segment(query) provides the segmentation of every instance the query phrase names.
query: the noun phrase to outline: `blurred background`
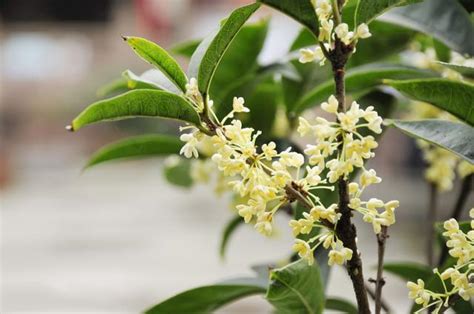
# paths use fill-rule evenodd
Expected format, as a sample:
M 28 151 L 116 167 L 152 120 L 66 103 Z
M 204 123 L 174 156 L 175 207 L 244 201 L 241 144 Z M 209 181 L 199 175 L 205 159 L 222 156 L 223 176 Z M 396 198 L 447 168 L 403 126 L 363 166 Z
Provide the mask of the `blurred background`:
M 77 113 L 95 100 L 98 87 L 118 77 L 126 68 L 141 73 L 148 68 L 123 42 L 119 35 L 141 36 L 157 42 L 165 48 L 179 41 L 203 37 L 219 23 L 234 7 L 251 1 L 213 0 L 89 0 L 73 1 L 51 0 L 1 0 L 0 62 L 0 166 L 1 246 L 1 313 L 136 313 L 184 289 L 252 273 L 249 266 L 283 259 L 291 249 L 292 238 L 285 220 L 280 221 L 278 234 L 270 239 L 263 238 L 250 227 L 241 227 L 231 241 L 227 258 L 223 261 L 217 253 L 222 226 L 232 215 L 226 197 L 216 199 L 210 186 L 199 185 L 187 190 L 167 185 L 161 174 L 162 163 L 157 159 L 108 164 L 82 173 L 81 169 L 90 154 L 105 143 L 145 131 L 175 132 L 176 124 L 154 120 L 136 120 L 90 126 L 78 133 L 68 133 L 63 129 Z M 424 239 L 421 235 L 429 187 L 422 180 L 421 162 L 412 141 L 391 129 L 386 135 L 372 165 L 384 179 L 384 183 L 371 189 L 367 196 L 375 195 L 383 199 L 399 199 L 398 223 L 391 228 L 386 260 L 391 261 L 424 261 Z M 259 11 L 258 16 L 273 15 L 268 38 L 260 61 L 265 64 L 284 55 L 298 30 L 297 23 L 266 8 Z M 373 277 L 375 273 L 376 240 L 371 228 L 358 222 L 360 244 L 368 277 Z M 406 312 L 410 305 L 404 283 L 390 276 L 384 291 L 396 313 Z M 272 309 L 259 297 L 251 297 L 222 309 L 221 313 L 269 313 Z M 349 280 L 342 269 L 335 268 L 328 294 L 354 299 Z M 443 194 L 440 207 L 443 216 L 448 214 L 458 187 L 452 192 Z

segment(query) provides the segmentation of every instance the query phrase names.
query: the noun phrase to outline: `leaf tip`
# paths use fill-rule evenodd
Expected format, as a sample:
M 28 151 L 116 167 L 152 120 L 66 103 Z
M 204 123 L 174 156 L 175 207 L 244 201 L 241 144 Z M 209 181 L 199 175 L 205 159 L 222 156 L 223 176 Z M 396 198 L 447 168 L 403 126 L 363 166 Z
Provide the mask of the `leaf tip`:
M 72 125 L 67 125 L 65 128 L 66 130 L 70 132 L 74 132 L 75 131 Z
M 129 36 L 121 35 L 121 37 L 123 40 L 123 41 L 127 42 L 130 37 Z

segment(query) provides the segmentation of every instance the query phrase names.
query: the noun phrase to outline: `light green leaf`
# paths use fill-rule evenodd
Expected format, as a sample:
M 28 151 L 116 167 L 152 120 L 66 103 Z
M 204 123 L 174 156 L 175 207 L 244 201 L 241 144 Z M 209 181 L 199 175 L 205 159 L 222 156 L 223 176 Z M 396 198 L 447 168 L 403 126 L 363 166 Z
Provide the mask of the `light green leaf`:
M 177 156 L 173 156 L 170 160 L 166 160 L 166 162 L 163 170 L 166 180 L 170 183 L 177 186 L 188 188 L 193 185 L 193 180 L 191 176 L 191 162 L 189 159 L 181 158 Z M 182 147 L 182 141 L 181 144 Z
M 421 264 L 410 262 L 396 262 L 392 263 L 384 263 L 384 270 L 388 273 L 395 275 L 406 281 L 411 281 L 416 282 L 418 278 L 425 281 L 432 277 L 433 273 L 432 269 L 429 266 Z
M 369 65 L 349 70 L 346 75 L 346 91 L 348 94 L 365 91 L 369 90 L 381 84 L 383 80 L 391 78 L 404 79 L 424 77 L 431 77 L 437 75 L 432 72 L 404 66 L 388 65 Z M 320 84 L 303 96 L 301 100 L 296 105 L 294 111 L 297 114 L 313 106 L 318 105 L 328 99 L 330 95 L 334 93 L 335 87 L 333 80 L 331 79 L 324 83 Z
M 306 27 L 317 37 L 319 34 L 319 26 L 318 19 L 316 15 L 315 10 L 310 0 L 297 0 L 299 1 L 291 0 L 258 0 L 258 1 L 276 9 L 287 15 L 291 17 Z
M 227 246 L 231 236 L 237 228 L 243 224 L 244 222 L 243 218 L 239 216 L 236 216 L 230 220 L 226 225 L 221 239 L 220 248 L 220 256 L 224 259 L 227 247 Z
M 443 62 L 449 62 L 449 61 L 451 58 L 451 50 L 444 44 L 438 40 L 434 38 L 432 39 L 434 51 L 435 49 L 437 59 Z
M 424 0 L 359 0 L 356 8 L 355 15 L 355 25 L 359 25 L 363 23 L 369 23 L 378 16 L 389 10 L 394 7 L 399 6 L 411 4 L 422 1 Z
M 179 55 L 187 58 L 191 58 L 192 55 L 199 45 L 202 40 L 203 39 L 192 39 L 194 40 L 190 40 L 183 42 L 179 43 L 171 47 L 170 50 L 173 54 Z
M 128 85 L 127 79 L 126 79 L 122 77 L 117 79 L 116 79 L 104 85 L 98 89 L 96 93 L 97 97 L 101 98 L 112 95 L 126 92 L 129 90 Z
M 324 288 L 317 263 L 311 266 L 309 266 L 306 260 L 299 260 L 282 268 L 273 270 L 270 277 L 271 281 L 266 297 L 271 304 L 276 308 L 279 313 L 304 313 L 315 314 L 322 313 L 324 306 Z
M 141 58 L 162 71 L 181 91 L 185 92 L 186 90 L 185 86 L 187 83 L 187 77 L 175 59 L 170 56 L 165 50 L 156 44 L 143 38 L 137 37 L 131 37 L 125 36 L 124 39 Z
M 161 71 L 154 69 L 150 69 L 139 75 L 134 74 L 132 71 L 128 70 L 124 71 L 122 75 L 127 81 L 128 87 L 130 89 L 159 89 L 171 92 L 175 94 L 181 94 L 181 92 Z
M 178 154 L 183 144 L 177 137 L 162 135 L 139 135 L 141 136 L 130 137 L 107 145 L 101 148 L 91 156 L 85 167 L 88 168 L 106 162 L 131 158 L 137 158 L 159 156 L 164 156 L 172 154 Z
M 438 63 L 453 70 L 458 72 L 464 76 L 468 78 L 474 79 L 474 67 L 469 66 L 443 62 L 436 62 Z
M 209 286 L 205 286 L 189 290 L 172 297 L 153 307 L 145 311 L 145 314 L 181 313 L 212 313 L 219 308 L 238 299 L 248 296 L 257 294 L 261 294 L 265 292 L 265 288 L 259 285 L 251 284 L 232 283 L 228 282 Z
M 467 12 L 457 0 L 426 0 L 421 3 L 414 4 L 406 7 L 392 9 L 381 17 L 382 20 L 413 29 L 434 37 L 445 44 L 452 49 L 463 54 L 474 55 L 474 26 Z
M 158 117 L 174 119 L 185 121 L 196 125 L 200 125 L 200 119 L 198 115 L 191 105 L 183 98 L 174 94 L 164 91 L 156 90 L 143 89 L 139 90 L 133 90 L 121 95 L 94 103 L 89 106 L 76 117 L 68 128 L 71 131 L 76 131 L 85 126 L 93 123 L 139 117 Z
M 435 106 L 452 114 L 461 120 L 466 122 L 471 125 L 474 125 L 474 85 L 467 83 L 445 79 L 419 79 L 415 80 L 394 81 L 388 80 L 384 83 L 386 83 L 411 98 L 420 101 L 427 102 Z
M 390 120 L 386 124 L 396 127 L 408 135 L 415 138 L 424 140 L 432 144 L 448 150 L 471 163 L 474 164 L 474 128 L 468 125 L 462 123 L 458 123 L 442 120 L 428 120 L 412 121 Z
M 197 79 L 199 90 L 204 96 L 208 94 L 211 82 L 219 64 L 230 45 L 244 24 L 259 7 L 261 4 L 255 3 L 234 10 L 231 14 L 225 21 L 217 33 L 214 33 L 204 39 L 197 48 L 191 59 L 188 71 L 189 71 L 189 76 Z
M 326 301 L 325 308 L 329 310 L 337 311 L 339 313 L 357 314 L 358 310 L 356 306 L 350 302 L 346 300 L 339 298 L 328 298 Z

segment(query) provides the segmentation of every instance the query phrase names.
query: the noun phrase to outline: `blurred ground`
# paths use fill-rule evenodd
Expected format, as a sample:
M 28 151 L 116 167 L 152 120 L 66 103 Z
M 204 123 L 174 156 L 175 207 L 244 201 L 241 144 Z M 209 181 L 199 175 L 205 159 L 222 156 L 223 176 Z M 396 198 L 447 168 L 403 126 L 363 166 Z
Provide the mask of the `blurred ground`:
M 251 273 L 248 266 L 281 259 L 290 251 L 292 243 L 289 229 L 282 218 L 279 236 L 266 240 L 248 226 L 240 229 L 232 239 L 225 262 L 218 257 L 217 249 L 222 226 L 231 216 L 226 199 L 214 200 L 211 188 L 202 185 L 186 191 L 167 185 L 162 179 L 160 161 L 154 160 L 106 165 L 81 174 L 80 170 L 90 153 L 105 143 L 149 128 L 149 121 L 133 125 L 121 124 L 107 124 L 92 126 L 77 134 L 67 134 L 63 128 L 76 113 L 94 99 L 96 87 L 114 78 L 127 68 L 139 72 L 148 68 L 120 40 L 120 34 L 131 34 L 151 38 L 166 46 L 175 41 L 204 36 L 238 1 L 193 1 L 174 1 L 155 1 L 157 10 L 165 19 L 142 18 L 144 1 L 115 1 L 109 23 L 10 23 L 1 28 L 1 130 L 0 152 L 1 260 L 1 313 L 136 313 L 159 301 L 185 289 Z M 383 199 L 399 199 L 402 205 L 397 215 L 398 223 L 391 229 L 387 252 L 387 261 L 422 261 L 424 248 L 423 233 L 424 212 L 427 189 L 419 180 L 419 172 L 409 174 L 404 163 L 410 153 L 407 139 L 390 131 L 373 164 L 385 182 L 368 192 Z M 263 57 L 267 61 L 284 53 L 288 41 L 296 31 L 296 25 L 283 16 L 275 16 L 271 37 Z M 375 237 L 370 226 L 360 223 L 359 240 L 366 267 L 367 277 L 373 276 L 376 247 Z M 409 306 L 404 283 L 391 277 L 383 291 L 396 313 L 405 313 Z M 260 297 L 253 297 L 234 304 L 219 312 L 225 313 L 269 313 L 271 309 Z M 342 269 L 334 268 L 328 294 L 354 299 L 350 283 Z M 448 205 L 456 193 L 446 193 L 441 200 Z M 151 128 L 174 129 L 165 123 Z M 440 210 L 446 213 L 451 207 L 441 205 Z

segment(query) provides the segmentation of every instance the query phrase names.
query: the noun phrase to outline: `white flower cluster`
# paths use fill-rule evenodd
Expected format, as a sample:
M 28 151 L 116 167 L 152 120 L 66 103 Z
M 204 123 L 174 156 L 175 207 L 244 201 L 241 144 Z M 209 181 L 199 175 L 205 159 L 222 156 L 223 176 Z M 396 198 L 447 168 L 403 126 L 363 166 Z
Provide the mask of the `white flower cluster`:
M 285 189 L 288 184 L 292 183 L 305 194 L 311 195 L 308 191 L 319 188 L 333 188 L 322 185 L 327 182 L 321 179 L 320 174 L 322 170 L 318 166 L 302 168 L 305 162 L 304 156 L 289 149 L 278 153 L 275 142 L 270 142 L 258 147 L 255 140 L 262 133 L 253 129 L 243 127 L 241 121 L 233 118 L 235 113 L 244 113 L 249 111 L 243 98 L 233 97 L 233 109 L 228 115 L 218 122 L 219 126 L 215 131 L 214 135 L 208 136 L 194 127 L 190 126 L 181 129 L 192 129 L 189 133 L 182 134 L 180 138 L 186 143 L 181 150 L 181 154 L 188 158 L 197 158 L 202 146 L 207 147 L 208 154 L 216 165 L 222 175 L 230 179 L 227 183 L 245 202 L 236 206 L 239 215 L 243 217 L 246 223 L 254 222 L 256 230 L 265 235 L 270 235 L 273 230 L 273 216 L 281 206 L 289 202 Z M 187 94 L 191 101 L 201 101 L 202 97 L 195 88 L 195 80 L 191 79 L 188 89 Z M 206 181 L 205 174 L 196 171 L 193 175 Z M 210 108 L 210 113 L 217 119 Z M 211 142 L 212 149 L 208 149 Z
M 334 49 L 334 44 L 336 37 L 347 46 L 355 43 L 360 39 L 370 38 L 371 34 L 368 27 L 365 23 L 360 24 L 354 31 L 350 31 L 348 24 L 342 23 L 335 25 L 333 10 L 334 10 L 333 4 L 331 0 L 312 0 L 320 26 L 319 29 L 319 36 L 318 40 L 323 44 L 326 50 L 330 51 Z M 314 49 L 304 48 L 300 50 L 300 57 L 299 62 L 304 63 L 319 61 L 320 65 L 324 65 L 326 58 L 321 47 L 319 46 Z
M 424 280 L 418 279 L 417 283 L 411 282 L 407 283 L 410 298 L 415 300 L 416 303 L 422 305 L 424 309 L 431 307 L 435 307 L 434 313 L 438 313 L 442 307 L 448 307 L 453 296 L 458 295 L 464 300 L 469 301 L 474 295 L 474 207 L 470 211 L 471 222 L 470 223 L 471 230 L 466 233 L 461 230 L 459 224 L 455 219 L 451 219 L 444 222 L 444 229 L 446 230 L 442 235 L 448 238 L 446 244 L 449 249 L 449 253 L 456 261 L 455 265 L 446 269 L 441 273 L 435 268 L 434 273 L 438 275 L 443 284 L 444 292 L 434 292 L 425 288 Z M 451 285 L 449 288 L 445 282 L 449 280 Z
M 363 202 L 360 197 L 366 187 L 381 182 L 373 169 L 365 170 L 364 161 L 374 156 L 372 150 L 378 146 L 373 136 L 362 136 L 359 132 L 360 128 L 366 128 L 375 133 L 381 133 L 382 118 L 370 107 L 363 109 L 354 101 L 347 112 L 338 112 L 338 100 L 332 96 L 321 105 L 324 110 L 335 115 L 338 122 L 332 122 L 318 117 L 313 124 L 300 117 L 298 131 L 301 137 L 311 133 L 316 139 L 315 145 L 307 145 L 304 155 L 287 149 L 279 152 L 274 142 L 269 142 L 260 146 L 256 145 L 256 141 L 261 132 L 243 126 L 240 120 L 234 118 L 234 114 L 249 112 L 243 98 L 233 97 L 233 110 L 219 121 L 210 107 L 208 113 L 216 124 L 213 133 L 209 135 L 194 127 L 190 126 L 181 129 L 192 129 L 189 133 L 182 134 L 180 139 L 187 143 L 181 148 L 181 154 L 188 158 L 197 158 L 203 149 L 217 166 L 222 178 L 227 178 L 227 184 L 242 201 L 235 208 L 246 223 L 253 223 L 257 231 L 264 235 L 270 235 L 273 231 L 273 217 L 282 206 L 297 200 L 303 201 L 310 210 L 304 213 L 301 219 L 289 221 L 295 237 L 301 234 L 310 234 L 314 228 L 322 229 L 317 235 L 307 241 L 296 239 L 294 250 L 311 264 L 314 260 L 314 250 L 320 245 L 329 250 L 329 265 L 342 264 L 351 259 L 353 253 L 351 249 L 344 247 L 343 242 L 336 235 L 335 228 L 341 216 L 337 204 L 323 204 L 316 195 L 315 190 L 320 189 L 335 190 L 332 184 L 342 177 L 346 180 L 356 167 L 364 170 L 358 182 L 349 183 L 350 208 L 361 213 L 365 221 L 372 224 L 375 232 L 379 233 L 382 226 L 389 226 L 395 222 L 394 210 L 398 205 L 398 201 L 383 202 L 374 198 Z M 201 106 L 202 98 L 195 86 L 195 80 L 191 78 L 187 93 L 189 99 L 194 102 L 197 111 Z M 205 173 L 200 173 L 197 168 L 193 176 L 207 180 Z M 305 166 L 305 156 L 309 165 Z

